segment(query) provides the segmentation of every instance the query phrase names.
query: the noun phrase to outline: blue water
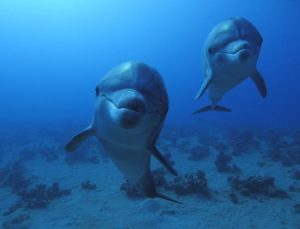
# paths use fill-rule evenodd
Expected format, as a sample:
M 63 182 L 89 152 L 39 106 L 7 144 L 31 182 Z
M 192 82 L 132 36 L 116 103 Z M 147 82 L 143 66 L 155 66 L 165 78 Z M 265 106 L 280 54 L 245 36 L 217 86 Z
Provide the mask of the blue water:
M 118 64 L 128 60 L 136 60 L 144 62 L 156 68 L 164 78 L 170 98 L 170 110 L 167 121 L 188 122 L 192 120 L 200 126 L 205 122 L 214 121 L 235 124 L 254 124 L 290 128 L 299 127 L 300 106 L 297 101 L 299 97 L 299 44 L 300 33 L 298 27 L 300 6 L 298 1 L 270 0 L 245 2 L 233 1 L 176 1 L 153 1 L 149 2 L 135 1 L 33 1 L 0 1 L 0 19 L 1 37 L 0 48 L 1 122 L 48 121 L 70 119 L 76 121 L 88 122 L 92 117 L 94 98 L 94 87 L 105 73 Z M 258 64 L 258 68 L 266 80 L 269 93 L 267 99 L 261 99 L 253 83 L 249 79 L 233 90 L 224 97 L 221 103 L 235 111 L 231 114 L 222 114 L 211 112 L 197 116 L 190 115 L 195 109 L 208 103 L 206 96 L 201 100 L 194 103 L 193 99 L 202 81 L 202 52 L 203 44 L 210 30 L 220 21 L 233 16 L 243 16 L 256 25 L 264 39 Z
M 120 0 L 109 1 L 105 0 L 0 0 L 0 122 L 2 137 L 12 129 L 18 141 L 28 134 L 26 128 L 36 126 L 42 134 L 44 128 L 65 128 L 70 123 L 74 124 L 71 131 L 56 137 L 62 145 L 72 134 L 90 123 L 93 115 L 95 98 L 95 87 L 101 78 L 110 70 L 119 64 L 129 60 L 141 61 L 157 69 L 163 77 L 169 97 L 170 105 L 166 120 L 166 126 L 183 128 L 202 133 L 208 128 L 249 128 L 261 131 L 271 130 L 300 131 L 299 85 L 300 59 L 300 0 L 259 0 L 249 1 L 229 0 L 225 1 L 217 0 L 162 1 Z M 240 15 L 252 22 L 263 36 L 263 42 L 257 67 L 267 83 L 268 93 L 267 98 L 261 98 L 253 82 L 247 79 L 224 96 L 220 104 L 233 109 L 232 113 L 213 112 L 191 115 L 194 110 L 209 104 L 207 93 L 198 101 L 193 100 L 202 82 L 203 64 L 202 49 L 207 36 L 213 27 L 222 20 Z M 11 144 L 2 140 L 3 145 L 13 144 L 14 140 L 10 139 Z

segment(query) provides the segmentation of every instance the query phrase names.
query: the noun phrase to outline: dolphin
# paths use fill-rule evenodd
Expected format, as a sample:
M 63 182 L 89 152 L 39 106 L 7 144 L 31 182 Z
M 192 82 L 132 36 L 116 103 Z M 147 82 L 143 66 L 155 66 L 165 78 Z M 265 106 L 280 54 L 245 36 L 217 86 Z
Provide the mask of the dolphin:
M 73 137 L 65 147 L 66 151 L 70 152 L 75 150 L 81 142 L 90 137 L 95 136 L 100 142 L 105 150 L 119 169 L 133 186 L 142 194 L 147 197 L 152 198 L 159 197 L 174 202 L 181 203 L 156 191 L 154 181 L 150 169 L 150 160 L 152 155 L 158 159 L 173 175 L 177 175 L 177 173 L 166 160 L 155 146 L 156 141 L 159 135 L 168 110 L 168 95 L 162 78 L 156 70 L 143 63 L 130 61 L 119 65 L 106 74 L 101 80 L 96 89 L 96 100 L 94 116 L 92 123 L 85 129 L 81 132 Z
M 224 95 L 226 93 L 231 89 L 239 84 L 249 77 L 253 80 L 261 96 L 266 98 L 267 92 L 266 84 L 256 67 L 259 54 L 263 39 L 258 30 L 246 19 L 239 17 L 227 19 L 216 25 L 210 33 L 204 45 L 204 79 L 200 89 L 194 99 L 196 100 L 200 98 L 207 89 L 211 103 L 211 104 L 205 107 L 196 110 L 193 114 L 212 110 L 229 112 L 231 110 L 225 107 L 219 106 L 218 103 Z

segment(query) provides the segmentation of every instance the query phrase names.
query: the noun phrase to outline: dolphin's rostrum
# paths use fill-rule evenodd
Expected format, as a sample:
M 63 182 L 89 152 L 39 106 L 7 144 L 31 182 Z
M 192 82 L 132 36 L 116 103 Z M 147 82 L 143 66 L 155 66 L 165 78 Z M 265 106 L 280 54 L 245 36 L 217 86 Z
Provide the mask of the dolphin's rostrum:
M 172 174 L 177 175 L 176 172 L 158 150 L 155 145 L 168 110 L 168 96 L 161 76 L 156 70 L 142 63 L 136 62 L 126 62 L 116 67 L 104 76 L 96 88 L 96 101 L 93 123 L 80 133 L 74 136 L 64 149 L 67 151 L 72 151 L 76 149 L 83 140 L 92 136 L 97 137 L 104 149 L 110 156 L 113 161 L 129 181 L 140 193 L 147 197 L 153 198 L 157 197 L 178 203 L 181 203 L 157 192 L 150 169 L 150 163 L 151 155 L 155 156 Z
M 261 45 L 263 40 L 262 37 L 256 28 L 247 20 L 240 17 L 228 19 L 216 25 L 210 33 L 205 44 L 203 56 L 204 62 L 204 79 L 200 89 L 195 97 L 195 100 L 200 98 L 207 89 L 212 104 L 195 111 L 194 114 L 211 110 L 222 111 L 232 111 L 229 109 L 218 105 L 218 103 L 224 95 L 228 91 L 243 81 L 248 77 L 251 77 L 262 97 L 266 97 L 267 93 L 266 85 L 264 80 L 256 68 L 256 65 L 260 51 Z

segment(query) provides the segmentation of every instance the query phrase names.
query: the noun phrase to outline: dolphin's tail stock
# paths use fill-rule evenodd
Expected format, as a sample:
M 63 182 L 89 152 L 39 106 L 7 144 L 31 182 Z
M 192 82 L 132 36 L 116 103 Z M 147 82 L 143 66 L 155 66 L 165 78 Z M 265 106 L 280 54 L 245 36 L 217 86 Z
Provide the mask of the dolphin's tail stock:
M 182 202 L 175 200 L 163 194 L 159 193 L 156 192 L 154 197 L 160 198 L 165 200 L 179 204 L 184 204 Z
M 228 112 L 232 112 L 232 110 L 228 108 L 221 106 L 217 105 L 213 106 L 214 105 L 208 105 L 193 112 L 192 114 L 194 114 L 210 111 L 215 111 Z

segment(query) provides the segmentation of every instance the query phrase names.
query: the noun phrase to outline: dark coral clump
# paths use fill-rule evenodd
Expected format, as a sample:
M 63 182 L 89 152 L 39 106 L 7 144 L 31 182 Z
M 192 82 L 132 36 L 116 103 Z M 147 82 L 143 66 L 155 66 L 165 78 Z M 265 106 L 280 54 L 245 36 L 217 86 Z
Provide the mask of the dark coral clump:
M 31 227 L 28 225 L 28 221 L 30 220 L 30 215 L 26 214 L 21 214 L 17 216 L 8 221 L 7 221 L 2 224 L 3 228 L 4 229 L 10 229 L 19 228 L 26 229 Z
M 259 177 L 251 176 L 245 179 L 240 179 L 238 176 L 234 177 L 232 176 L 228 178 L 228 181 L 233 189 L 236 191 L 238 191 L 241 195 L 246 196 L 251 198 L 255 198 L 261 196 L 263 196 L 273 198 L 287 198 L 288 196 L 287 192 L 283 190 L 277 188 L 274 183 L 274 178 L 272 177 Z
M 253 150 L 258 150 L 260 147 L 260 145 L 253 132 L 249 131 L 243 131 L 245 132 L 234 130 L 233 130 L 227 135 L 228 141 L 228 146 L 229 144 L 232 148 L 232 154 L 238 156 L 248 152 L 250 152 Z
M 237 204 L 238 204 L 239 200 L 237 196 L 234 192 L 233 192 L 229 194 L 229 197 L 232 203 Z
M 142 194 L 139 193 L 134 186 L 133 186 L 126 180 L 125 182 L 121 184 L 120 189 L 120 190 L 125 192 L 128 198 L 132 199 L 141 198 L 143 197 Z
M 230 162 L 232 161 L 232 157 L 228 155 L 227 155 L 222 151 L 220 151 L 216 160 L 215 161 L 215 165 L 217 169 L 217 171 L 225 173 L 239 173 L 241 172 L 240 168 L 238 168 L 235 164 L 231 165 Z
M 289 167 L 300 164 L 300 143 L 297 139 L 297 136 L 293 136 L 294 140 L 290 142 L 285 140 L 281 135 L 272 133 L 272 134 L 269 135 L 267 139 L 269 144 L 268 153 L 267 157 L 271 158 L 271 160 L 279 162 L 281 162 L 282 166 Z
M 169 191 L 173 191 L 178 195 L 183 195 L 181 196 L 196 194 L 201 195 L 206 197 L 210 197 L 211 193 L 208 187 L 208 183 L 206 178 L 205 176 L 205 172 L 204 172 L 200 170 L 193 174 L 187 174 L 183 176 L 179 176 L 174 178 L 173 182 L 169 182 L 164 188 Z
M 18 201 L 16 202 L 9 207 L 6 211 L 4 211 L 2 215 L 6 216 L 10 215 L 23 207 L 23 203 L 20 201 Z
M 292 178 L 298 180 L 300 180 L 300 169 L 296 169 L 292 170 Z
M 21 198 L 13 204 L 5 211 L 3 213 L 4 216 L 8 216 L 20 209 L 43 209 L 47 207 L 50 203 L 53 200 L 58 199 L 71 194 L 71 190 L 69 189 L 61 189 L 58 182 L 54 182 L 49 188 L 48 186 L 44 184 L 40 184 L 36 185 L 34 189 L 28 190 L 21 190 L 16 194 Z
M 71 194 L 71 190 L 69 189 L 60 189 L 59 182 L 55 182 L 49 187 L 48 188 L 46 184 L 39 184 L 33 189 L 29 191 L 24 191 L 19 194 L 21 198 L 23 205 L 24 208 L 32 209 L 45 208 L 48 206 L 51 201 Z
M 95 190 L 97 188 L 96 184 L 92 184 L 89 180 L 86 181 L 81 183 L 81 188 L 87 190 Z
M 213 145 L 217 152 L 228 152 L 230 149 L 229 145 L 223 142 L 218 142 L 218 141 L 213 144 L 215 145 Z
M 21 201 L 17 201 L 17 202 L 10 206 L 7 210 L 3 212 L 3 216 L 7 216 L 10 215 L 19 209 L 20 209 L 24 206 L 23 205 Z
M 208 187 L 208 183 L 204 172 L 199 170 L 199 171 L 193 174 L 187 174 L 183 176 L 179 176 L 175 177 L 172 181 L 168 181 L 165 177 L 165 171 L 161 169 L 153 170 L 153 176 L 157 188 L 161 188 L 166 191 L 170 191 L 176 193 L 177 195 L 184 196 L 197 194 L 196 195 L 207 197 L 210 197 L 211 195 L 210 189 Z M 125 191 L 127 196 L 130 198 L 141 198 L 142 196 L 135 188 L 126 181 L 126 182 L 121 185 L 120 190 Z
M 25 175 L 26 171 L 23 164 L 19 161 L 18 161 L 11 164 L 10 164 L 1 169 L 0 170 L 0 187 L 10 187 L 12 191 L 12 192 L 17 194 L 26 189 L 30 184 L 30 179 L 28 179 Z

